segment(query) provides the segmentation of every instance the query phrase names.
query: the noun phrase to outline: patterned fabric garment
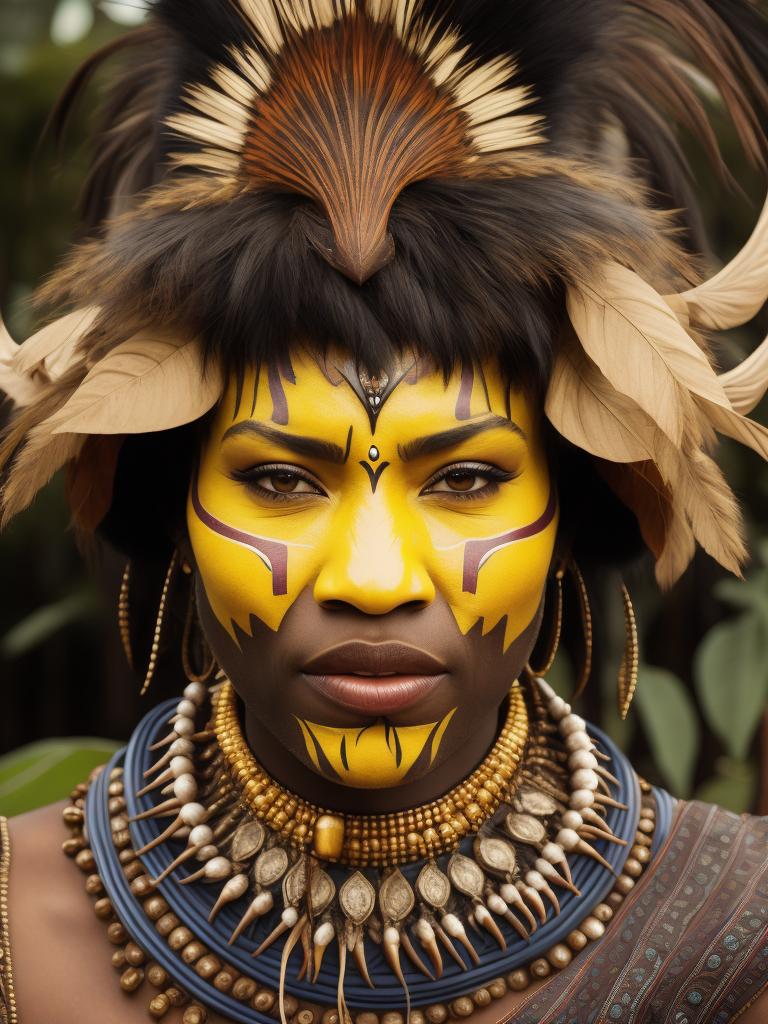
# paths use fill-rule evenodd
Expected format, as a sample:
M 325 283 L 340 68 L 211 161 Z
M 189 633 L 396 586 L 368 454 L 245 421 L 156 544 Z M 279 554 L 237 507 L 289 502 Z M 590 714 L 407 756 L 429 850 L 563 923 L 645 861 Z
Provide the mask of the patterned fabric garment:
M 735 1019 L 768 985 L 768 818 L 742 817 L 706 803 L 681 803 L 669 835 L 646 874 L 622 905 L 604 938 L 589 958 L 576 957 L 570 966 L 499 1024 L 613 1024 L 725 1024 Z

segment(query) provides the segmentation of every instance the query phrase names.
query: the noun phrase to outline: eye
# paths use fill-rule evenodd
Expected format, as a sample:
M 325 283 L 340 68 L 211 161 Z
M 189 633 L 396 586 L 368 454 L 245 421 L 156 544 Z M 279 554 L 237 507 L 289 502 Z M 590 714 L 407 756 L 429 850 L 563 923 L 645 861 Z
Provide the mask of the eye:
M 464 492 L 476 491 L 487 485 L 488 478 L 476 473 L 465 470 L 455 470 L 447 474 L 430 488 L 430 491 L 435 492 L 445 491 Z
M 478 497 L 488 496 L 494 493 L 499 483 L 513 479 L 518 474 L 505 471 L 494 465 L 485 463 L 462 463 L 447 466 L 437 472 L 427 483 L 421 493 L 426 494 L 450 494 L 460 497 L 472 495 Z
M 326 495 L 321 486 L 309 473 L 296 467 L 288 465 L 257 465 L 245 470 L 235 471 L 233 475 L 261 496 L 274 499 L 289 498 L 295 496 Z

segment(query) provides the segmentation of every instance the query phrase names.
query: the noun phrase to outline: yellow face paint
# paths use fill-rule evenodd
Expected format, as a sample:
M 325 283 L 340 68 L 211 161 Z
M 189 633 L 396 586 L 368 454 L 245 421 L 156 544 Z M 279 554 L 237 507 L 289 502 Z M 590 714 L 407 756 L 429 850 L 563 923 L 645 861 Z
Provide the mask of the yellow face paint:
M 190 487 L 187 520 L 192 547 L 211 610 L 236 644 L 252 635 L 253 616 L 276 633 L 296 598 L 307 590 L 321 608 L 348 607 L 367 616 L 385 617 L 396 610 L 426 608 L 441 594 L 464 635 L 480 622 L 483 635 L 500 625 L 504 651 L 533 621 L 539 608 L 557 530 L 557 498 L 540 435 L 537 412 L 525 394 L 509 392 L 494 364 L 457 369 L 446 385 L 442 376 L 408 360 L 386 374 L 358 377 L 344 358 L 329 356 L 321 365 L 312 352 L 295 351 L 290 362 L 247 374 L 240 390 L 233 380 L 219 408 Z M 332 770 L 353 786 L 394 785 L 406 776 L 420 756 L 440 716 L 424 712 L 430 724 L 407 723 L 414 730 L 394 766 L 386 732 L 392 723 L 368 721 L 367 737 L 352 755 L 347 730 L 337 728 L 338 708 L 329 706 L 327 716 L 290 707 L 300 722 L 311 764 L 322 772 L 315 739 Z M 344 738 L 348 769 L 340 757 Z
M 297 717 L 309 755 L 317 771 L 331 780 L 356 788 L 385 788 L 401 784 L 420 759 L 425 761 L 423 768 L 428 768 L 433 762 L 446 728 L 456 709 L 454 708 L 439 722 L 416 726 L 394 726 L 379 718 L 370 726 L 350 728 L 331 727 L 305 721 Z

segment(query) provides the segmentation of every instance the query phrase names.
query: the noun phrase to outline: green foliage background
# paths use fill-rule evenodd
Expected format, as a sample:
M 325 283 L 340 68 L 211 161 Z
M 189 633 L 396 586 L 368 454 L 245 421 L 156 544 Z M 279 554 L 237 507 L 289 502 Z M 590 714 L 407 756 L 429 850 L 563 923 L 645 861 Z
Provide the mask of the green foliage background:
M 615 678 L 623 642 L 623 622 L 617 582 L 602 584 L 597 622 L 601 653 L 581 710 L 616 738 L 645 777 L 682 797 L 697 796 L 740 811 L 757 808 L 768 813 L 768 789 L 761 782 L 761 762 L 768 777 L 768 751 L 760 740 L 768 691 L 768 542 L 763 540 L 768 514 L 768 469 L 755 454 L 726 441 L 718 457 L 745 508 L 755 560 L 744 581 L 729 579 L 702 553 L 671 594 L 659 595 L 647 567 L 627 581 L 638 615 L 643 657 L 635 703 L 625 724 L 615 711 Z M 122 665 L 114 613 L 120 566 L 108 552 L 91 572 L 77 553 L 70 533 L 61 480 L 57 479 L 40 495 L 34 507 L 0 537 L 0 751 L 8 751 L 0 760 L 0 813 L 15 813 L 61 796 L 127 737 L 144 708 L 135 699 L 136 679 Z M 32 161 L 40 134 L 58 92 L 84 57 L 141 18 L 141 0 L 92 4 L 87 0 L 0 0 L 0 307 L 13 336 L 21 341 L 34 326 L 28 300 L 39 281 L 52 270 L 76 227 L 76 196 L 87 165 L 86 135 L 103 76 L 99 75 L 74 119 L 62 154 L 56 154 L 49 140 Z M 729 259 L 747 239 L 762 202 L 764 186 L 747 164 L 730 128 L 716 107 L 712 112 L 734 180 L 731 190 L 720 183 L 695 144 L 688 147 L 715 261 Z M 759 342 L 767 326 L 759 316 L 754 324 L 716 339 L 716 354 L 726 370 Z M 573 667 L 563 650 L 548 677 L 565 696 L 572 686 Z M 110 736 L 111 740 L 82 740 L 83 733 Z M 765 407 L 754 414 L 764 421 Z

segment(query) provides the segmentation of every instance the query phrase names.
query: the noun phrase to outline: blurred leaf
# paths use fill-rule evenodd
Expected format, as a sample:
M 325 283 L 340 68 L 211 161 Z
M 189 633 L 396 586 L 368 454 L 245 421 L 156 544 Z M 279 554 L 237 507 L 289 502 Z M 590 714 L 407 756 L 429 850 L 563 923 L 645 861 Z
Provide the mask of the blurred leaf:
M 694 677 L 697 691 L 706 720 L 729 754 L 737 761 L 745 761 L 752 738 L 761 718 L 768 689 L 768 624 L 761 612 L 752 610 L 714 626 L 702 640 L 694 655 Z
M 10 659 L 19 657 L 41 644 L 61 629 L 74 623 L 88 618 L 95 612 L 97 605 L 96 594 L 91 590 L 70 595 L 62 600 L 37 609 L 7 632 L 0 642 L 0 655 Z
M 700 746 L 700 726 L 694 703 L 687 689 L 674 673 L 654 666 L 640 665 L 634 702 L 656 763 L 675 796 L 686 797 L 690 794 L 695 766 Z
M 762 570 L 751 574 L 748 580 L 740 580 L 732 578 L 725 578 L 714 584 L 712 591 L 715 597 L 722 601 L 740 608 L 753 609 L 763 615 L 768 625 L 768 571 Z
M 719 757 L 715 763 L 715 774 L 698 787 L 695 793 L 695 798 L 709 803 L 713 803 L 739 814 L 748 812 L 752 807 L 757 788 L 757 767 L 753 762 L 737 763 L 726 757 Z
M 11 816 L 32 810 L 63 798 L 80 782 L 85 781 L 94 767 L 107 761 L 122 744 L 106 739 L 76 737 L 41 741 L 26 745 L 0 758 L 0 814 Z

